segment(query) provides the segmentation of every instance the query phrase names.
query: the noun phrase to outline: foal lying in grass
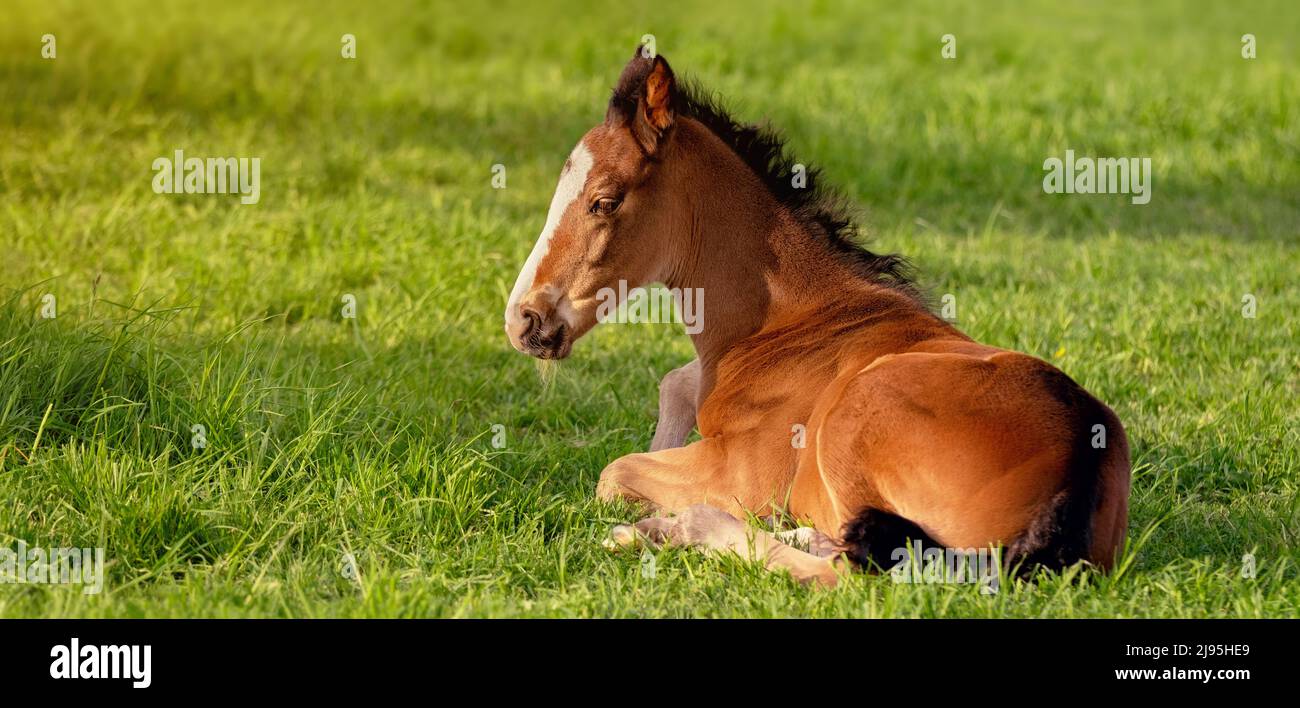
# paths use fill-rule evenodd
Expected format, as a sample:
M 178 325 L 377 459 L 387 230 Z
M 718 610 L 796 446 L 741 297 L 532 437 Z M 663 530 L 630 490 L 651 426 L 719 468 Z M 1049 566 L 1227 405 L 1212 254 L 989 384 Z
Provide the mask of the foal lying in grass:
M 1060 568 L 1083 560 L 1110 569 L 1125 536 L 1130 478 L 1129 452 L 1123 428 L 1113 412 L 1053 366 L 1030 356 L 978 344 L 927 310 L 898 257 L 873 254 L 852 242 L 853 226 L 813 170 L 797 173 L 777 136 L 737 122 L 676 80 L 666 60 L 638 52 L 623 71 L 602 123 L 588 131 L 567 158 L 538 243 L 518 277 L 505 311 L 506 333 L 516 350 L 545 359 L 567 357 L 575 341 L 595 325 L 602 289 L 656 282 L 706 291 L 702 329 L 692 337 L 697 359 L 665 376 L 660 389 L 660 419 L 651 452 L 620 457 L 603 470 L 596 490 L 599 498 L 642 500 L 666 515 L 614 530 L 619 543 L 671 541 L 742 553 L 806 580 L 835 583 L 838 558 L 881 569 L 909 542 L 960 548 L 1002 547 L 1007 566 Z M 811 524 L 818 533 L 805 551 L 746 526 L 738 517 L 782 511 Z M 804 445 L 792 444 L 792 428 L 805 428 Z M 697 425 L 702 440 L 681 446 Z

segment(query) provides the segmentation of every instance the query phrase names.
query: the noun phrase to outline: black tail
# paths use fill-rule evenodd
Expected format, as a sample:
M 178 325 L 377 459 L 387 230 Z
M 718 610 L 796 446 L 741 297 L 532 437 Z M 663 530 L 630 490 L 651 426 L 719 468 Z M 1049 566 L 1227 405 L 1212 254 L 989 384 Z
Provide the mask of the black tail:
M 843 541 L 847 558 L 864 569 L 878 571 L 888 570 L 900 561 L 897 551 L 901 549 L 905 551 L 915 543 L 920 543 L 924 549 L 941 545 L 932 539 L 915 523 L 890 512 L 870 508 L 865 510 L 846 525 L 843 532 Z

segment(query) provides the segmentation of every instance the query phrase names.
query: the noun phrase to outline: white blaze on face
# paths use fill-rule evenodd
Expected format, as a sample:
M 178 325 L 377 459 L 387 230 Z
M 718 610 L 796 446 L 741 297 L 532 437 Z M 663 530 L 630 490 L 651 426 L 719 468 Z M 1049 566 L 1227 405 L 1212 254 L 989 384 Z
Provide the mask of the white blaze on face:
M 572 202 L 580 196 L 593 161 L 592 155 L 583 143 L 579 142 L 569 157 L 554 194 L 544 227 L 536 244 L 518 276 L 510 296 L 506 310 L 507 330 L 511 322 L 519 319 L 518 305 L 533 287 L 537 269 L 549 250 L 551 240 L 564 214 Z

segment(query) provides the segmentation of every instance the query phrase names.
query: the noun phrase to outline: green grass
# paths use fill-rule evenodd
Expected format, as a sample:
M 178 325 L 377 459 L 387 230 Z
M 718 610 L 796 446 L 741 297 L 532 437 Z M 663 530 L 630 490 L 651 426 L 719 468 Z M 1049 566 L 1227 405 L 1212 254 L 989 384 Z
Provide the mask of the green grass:
M 1053 3 L 774 3 L 592 4 L 544 11 L 522 1 L 489 12 L 454 3 L 397 7 L 335 3 L 83 3 L 18 0 L 0 24 L 0 545 L 104 546 L 109 563 L 105 593 L 85 596 L 77 588 L 0 584 L 0 616 L 897 616 L 1293 616 L 1300 605 L 1300 405 L 1300 292 L 1300 13 L 1290 4 L 1150 2 L 1087 10 Z M 549 386 L 501 334 L 502 303 L 539 229 L 564 155 L 597 120 L 622 63 L 647 31 L 676 68 L 722 93 L 741 115 L 782 126 L 800 158 L 819 163 L 861 208 L 876 247 L 911 255 L 932 294 L 954 293 L 961 327 L 979 340 L 1047 358 L 1114 407 L 1133 440 L 1132 550 L 1123 573 L 1008 587 L 991 598 L 966 585 L 910 586 L 859 574 L 833 591 L 811 589 L 742 561 L 671 548 L 659 554 L 655 579 L 641 578 L 637 556 L 608 554 L 597 542 L 634 510 L 593 501 L 595 481 L 607 461 L 649 446 L 660 375 L 693 355 L 678 326 L 603 327 L 582 340 Z M 1126 197 L 1044 195 L 1041 163 L 1071 147 L 1079 154 L 1152 157 L 1156 172 L 1151 204 L 1133 207 Z M 154 195 L 150 162 L 179 148 L 194 156 L 261 156 L 262 203 L 242 207 L 234 196 Z M 958 36 L 958 60 L 940 60 L 940 35 Z M 341 34 L 358 36 L 357 60 L 339 58 Z M 1257 34 L 1258 59 L 1240 58 L 1240 35 Z M 40 59 L 40 35 L 56 34 L 57 60 Z M 57 296 L 57 319 L 36 316 L 44 293 Z M 358 319 L 339 316 L 343 293 L 358 297 Z M 495 163 L 507 166 L 508 189 L 490 188 Z M 190 447 L 192 425 L 206 426 L 207 448 Z M 1255 554 L 1257 577 L 1241 578 L 1243 554 Z M 1245 293 L 1257 297 L 1257 318 L 1240 314 Z M 492 425 L 505 426 L 506 448 L 491 447 Z M 355 583 L 340 572 L 349 553 L 360 571 Z

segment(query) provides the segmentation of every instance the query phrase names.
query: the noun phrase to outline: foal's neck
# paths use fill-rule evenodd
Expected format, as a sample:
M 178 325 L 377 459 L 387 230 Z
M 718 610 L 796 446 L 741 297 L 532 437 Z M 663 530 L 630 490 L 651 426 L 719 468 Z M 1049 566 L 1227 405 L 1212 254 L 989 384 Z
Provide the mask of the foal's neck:
M 688 119 L 680 122 L 674 140 L 676 152 L 670 179 L 677 179 L 688 195 L 683 201 L 688 227 L 674 246 L 664 281 L 672 288 L 701 288 L 704 293 L 703 330 L 690 336 L 702 365 L 701 400 L 712 388 L 717 361 L 737 344 L 771 324 L 790 321 L 819 308 L 875 296 L 883 287 L 860 278 L 844 260 L 835 256 L 832 244 L 778 201 L 756 174 L 728 147 L 703 125 Z

